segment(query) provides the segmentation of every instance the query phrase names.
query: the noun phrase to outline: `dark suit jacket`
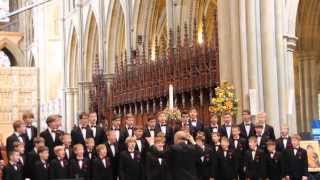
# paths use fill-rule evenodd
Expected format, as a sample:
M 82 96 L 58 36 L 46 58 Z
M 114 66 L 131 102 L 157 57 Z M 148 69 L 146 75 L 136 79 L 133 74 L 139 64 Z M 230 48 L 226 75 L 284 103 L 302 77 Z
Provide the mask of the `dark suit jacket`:
M 45 165 L 42 161 L 38 160 L 34 163 L 34 165 L 32 169 L 32 173 L 33 175 L 32 180 L 49 180 L 49 165 L 46 161 Z
M 70 160 L 70 166 L 69 164 L 70 174 L 70 178 L 83 178 L 85 180 L 90 180 L 91 166 L 90 160 L 84 157 L 82 167 L 81 169 L 79 165 L 79 160 L 73 159 Z
M 177 180 L 197 180 L 197 168 L 196 164 L 197 160 L 201 157 L 202 153 L 202 149 L 198 147 L 199 146 L 182 143 L 178 144 L 175 144 L 170 147 L 169 148 L 167 153 L 169 158 L 170 166 L 172 177 L 172 179 Z
M 63 179 L 68 178 L 70 177 L 69 172 L 69 162 L 66 160 L 64 159 L 63 161 L 64 165 L 62 168 L 60 161 L 58 159 L 54 158 L 50 163 L 49 174 L 50 179 Z
M 54 141 L 48 129 L 40 133 L 40 136 L 44 138 L 45 140 L 45 144 L 49 149 L 50 159 L 52 159 L 56 156 L 55 155 L 53 150 L 55 146 L 62 145 L 62 143 L 60 139 L 60 136 L 62 136 L 64 132 L 59 130 L 56 132 L 56 136 Z
M 199 179 L 202 180 L 207 180 L 211 177 L 215 177 L 214 176 L 216 172 L 215 166 L 215 162 L 213 156 L 213 150 L 207 145 L 206 144 L 203 150 L 202 148 L 202 156 L 198 159 L 196 163 L 197 163 L 197 174 Z
M 293 148 L 291 140 L 291 137 L 289 137 L 287 138 L 287 142 L 286 149 L 283 142 L 283 138 L 281 137 L 276 140 L 276 145 L 277 151 L 282 152 L 283 152 L 288 149 L 292 149 Z
M 79 144 L 83 144 L 85 147 L 85 138 L 93 138 L 93 133 L 91 129 L 89 128 L 91 127 L 87 127 L 85 128 L 86 130 L 86 137 L 84 138 L 82 134 L 81 129 L 80 127 L 76 127 L 72 129 L 71 134 L 72 141 L 72 145 Z
M 90 160 L 92 160 L 96 158 L 97 156 L 97 152 L 94 150 L 90 153 L 86 150 L 84 154 L 84 158 L 85 157 Z M 91 157 L 90 159 L 90 155 L 91 153 Z
M 34 176 L 33 171 L 34 173 L 33 168 L 34 166 L 35 168 L 35 161 L 36 163 L 39 159 L 39 158 L 38 154 L 34 151 L 36 150 L 33 150 L 29 152 L 28 153 L 26 157 L 27 162 L 26 163 L 27 167 L 26 165 L 26 170 L 28 173 L 28 177 L 32 178 Z
M 218 128 L 209 126 L 205 128 L 204 131 L 206 138 L 206 143 L 212 145 L 212 133 L 215 131 L 219 133 L 220 135 L 221 131 L 221 127 L 220 126 L 216 127 Z
M 22 168 L 17 165 L 17 170 L 15 170 L 13 165 L 9 164 L 8 165 L 4 167 L 3 172 L 3 180 L 23 180 Z
M 27 134 L 27 131 L 26 134 L 26 141 L 27 139 L 26 148 L 26 152 L 28 152 L 32 151 L 34 147 L 33 142 L 33 140 L 36 136 L 37 138 L 37 128 L 34 126 L 32 126 L 30 127 L 31 131 L 31 138 L 30 140 Z M 27 128 L 28 130 L 28 127 Z
M 107 155 L 112 165 L 113 177 L 114 180 L 117 180 L 118 175 L 119 173 L 118 174 L 119 158 L 120 152 L 119 145 L 118 143 L 114 144 L 115 150 L 115 155 L 113 155 L 110 144 L 108 143 L 106 143 L 107 151 L 108 154 Z
M 284 152 L 285 160 L 284 158 L 285 166 L 285 174 L 286 176 L 290 176 L 290 178 L 301 179 L 302 176 L 307 176 L 308 174 L 308 159 L 306 150 L 302 149 L 303 148 L 298 148 L 296 155 L 294 155 L 294 149 L 289 149 Z
M 144 134 L 143 137 L 151 137 L 151 135 L 150 131 L 148 127 L 147 126 L 144 130 Z M 154 133 L 154 136 L 156 136 L 155 129 L 153 129 Z
M 269 152 L 266 157 L 267 165 L 267 174 L 269 179 L 272 180 L 281 180 L 284 175 L 284 158 L 282 153 L 280 152 L 275 152 L 275 153 L 272 158 Z
M 265 151 L 266 153 L 267 151 L 267 143 L 269 139 L 270 141 L 270 137 L 268 136 L 266 135 L 268 134 L 263 134 L 261 137 L 260 144 L 258 144 L 258 148 Z M 258 140 L 258 136 L 256 136 L 257 138 Z
M 142 161 L 141 153 L 140 153 L 136 151 L 134 153 L 134 159 L 133 159 L 128 151 L 123 151 L 120 153 L 119 166 L 119 174 L 120 180 L 142 180 L 144 177 L 144 171 L 143 173 L 144 166 L 143 168 L 144 165 Z
M 255 131 L 254 124 L 252 123 L 250 123 L 250 130 L 248 135 L 245 127 L 245 123 L 244 122 L 239 125 L 240 129 L 240 136 L 243 138 L 250 139 L 248 138 L 255 135 Z
M 173 144 L 174 132 L 173 128 L 168 125 L 166 125 L 166 132 L 165 136 L 166 140 L 166 144 L 169 145 Z M 157 124 L 155 128 L 155 130 L 156 136 L 159 132 L 163 132 L 161 130 L 161 128 L 160 124 Z
M 266 123 L 265 128 L 263 134 L 264 135 L 268 136 L 270 139 L 275 140 L 275 135 L 273 127 L 267 124 Z
M 244 166 L 246 178 L 254 179 L 265 178 L 266 178 L 267 174 L 266 173 L 266 155 L 264 150 L 258 149 L 256 151 L 255 157 L 253 160 L 252 156 L 252 152 L 253 151 L 249 150 L 245 153 L 244 160 Z
M 194 126 L 193 127 L 192 122 L 193 121 L 189 120 L 189 127 L 191 134 L 195 137 L 197 132 L 200 131 L 204 131 L 204 126 L 202 122 L 201 120 L 200 122 L 199 118 L 196 123 L 196 126 Z
M 15 142 L 19 142 L 19 140 L 18 136 L 14 133 L 13 134 L 8 137 L 7 136 L 6 143 L 6 147 L 7 153 L 14 150 L 14 146 L 13 146 Z M 23 140 L 24 143 L 27 144 L 26 141 L 27 143 L 27 138 L 25 134 L 21 134 L 23 135 L 20 135 Z
M 125 142 L 126 139 L 129 135 L 128 129 L 125 127 L 124 127 L 120 129 L 119 142 L 120 150 L 122 151 L 127 149 Z M 132 136 L 133 134 L 133 128 L 132 130 Z
M 217 171 L 216 175 L 216 179 L 237 179 L 239 166 L 239 158 L 235 152 L 236 151 L 230 150 L 228 150 L 226 154 L 226 158 L 224 155 L 224 151 L 222 150 L 220 150 L 217 154 L 217 163 L 216 167 L 218 168 L 214 169 Z
M 103 164 L 102 160 L 99 158 L 97 158 L 93 160 L 92 165 L 92 179 L 97 180 L 109 180 L 113 179 L 112 170 L 112 165 L 109 159 L 107 157 L 106 162 L 106 168 Z
M 104 143 L 105 139 L 105 133 L 103 128 L 99 126 L 96 126 L 96 132 L 95 136 L 93 136 L 95 141 L 95 143 L 96 145 Z M 92 134 L 93 135 L 93 127 L 91 127 Z
M 225 124 L 224 123 L 221 127 L 221 137 L 224 136 L 228 138 L 228 139 L 232 138 L 231 127 L 230 128 L 230 136 L 228 136 L 227 129 Z
M 147 180 L 170 180 L 170 176 L 169 163 L 167 159 L 164 155 L 164 152 L 160 152 L 156 150 L 154 146 L 153 145 L 150 149 L 150 150 L 146 155 L 146 176 Z M 162 160 L 160 165 L 159 158 L 163 159 Z
M 141 142 L 142 147 L 141 152 L 140 151 L 142 157 L 142 161 L 145 162 L 146 153 L 148 152 L 150 147 L 149 148 L 149 144 L 146 139 L 142 138 L 141 139 L 140 138 Z M 136 143 L 135 150 L 135 151 L 139 151 L 138 145 Z

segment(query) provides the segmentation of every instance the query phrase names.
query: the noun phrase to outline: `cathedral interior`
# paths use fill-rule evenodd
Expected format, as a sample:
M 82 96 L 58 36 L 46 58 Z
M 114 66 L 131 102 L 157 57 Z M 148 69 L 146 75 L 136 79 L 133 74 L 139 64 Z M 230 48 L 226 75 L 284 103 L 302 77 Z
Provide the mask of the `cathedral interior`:
M 0 128 L 4 136 L 11 131 L 11 123 L 20 117 L 23 111 L 30 110 L 36 114 L 36 125 L 42 129 L 46 127 L 45 119 L 50 114 L 57 113 L 63 115 L 63 127 L 69 131 L 77 122 L 79 113 L 86 111 L 98 111 L 99 121 L 109 121 L 115 113 L 123 115 L 129 112 L 136 114 L 138 121 L 143 124 L 147 115 L 162 109 L 168 105 L 168 84 L 173 84 L 175 92 L 174 104 L 180 108 L 196 107 L 201 117 L 207 122 L 209 115 L 208 107 L 209 100 L 214 94 L 214 90 L 221 82 L 228 81 L 234 85 L 239 102 L 239 111 L 236 122 L 242 109 L 249 109 L 254 113 L 267 111 L 269 123 L 273 125 L 277 135 L 281 124 L 288 124 L 291 132 L 310 132 L 311 128 L 310 121 L 320 118 L 320 4 L 320 0 L 236 0 L 109 0 L 2 0 L 4 5 L 8 6 L 8 13 L 2 15 L 0 26 Z

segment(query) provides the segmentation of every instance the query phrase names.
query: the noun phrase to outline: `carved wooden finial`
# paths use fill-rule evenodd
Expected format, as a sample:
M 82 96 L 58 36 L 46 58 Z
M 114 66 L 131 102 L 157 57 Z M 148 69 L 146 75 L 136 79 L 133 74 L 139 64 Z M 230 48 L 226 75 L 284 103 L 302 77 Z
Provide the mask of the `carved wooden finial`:
M 127 59 L 127 54 L 125 49 L 124 54 L 124 70 L 127 71 L 128 64 Z
M 148 55 L 147 60 L 149 64 L 151 61 L 152 47 L 152 43 L 153 42 L 149 41 L 148 48 L 148 52 L 147 57 Z
M 193 41 L 192 39 L 193 43 L 193 46 L 196 46 L 197 42 L 198 35 L 197 34 L 197 23 L 195 18 L 194 20 L 193 35 Z
M 161 41 L 160 50 L 160 55 L 161 57 L 165 57 L 166 55 L 166 50 L 167 52 L 166 46 L 166 42 L 164 36 L 161 36 L 160 41 Z
M 156 36 L 155 43 L 155 59 L 158 60 L 159 58 L 159 48 L 160 50 L 158 43 L 158 39 Z
M 115 56 L 115 73 L 118 74 L 119 74 L 119 67 L 118 58 L 119 57 Z
M 187 47 L 189 42 L 188 31 L 188 27 L 187 23 L 184 23 L 184 39 L 183 46 L 186 47 Z

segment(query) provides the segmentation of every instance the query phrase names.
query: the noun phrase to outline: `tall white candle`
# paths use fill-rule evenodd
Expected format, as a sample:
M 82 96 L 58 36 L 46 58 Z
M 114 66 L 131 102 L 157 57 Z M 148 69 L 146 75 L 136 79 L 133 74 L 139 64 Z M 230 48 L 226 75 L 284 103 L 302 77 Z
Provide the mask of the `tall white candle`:
M 171 83 L 169 86 L 169 109 L 173 109 L 174 100 L 173 99 L 173 86 Z

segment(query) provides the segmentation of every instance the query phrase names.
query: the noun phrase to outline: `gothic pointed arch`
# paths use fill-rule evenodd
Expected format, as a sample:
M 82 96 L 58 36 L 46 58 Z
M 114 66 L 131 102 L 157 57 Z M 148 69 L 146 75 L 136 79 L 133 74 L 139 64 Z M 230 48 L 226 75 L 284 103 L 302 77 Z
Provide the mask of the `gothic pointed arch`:
M 73 28 L 72 26 L 70 33 L 70 37 L 68 49 L 67 68 L 67 81 L 68 87 L 76 88 L 78 86 L 79 76 L 79 66 L 78 51 L 79 53 L 78 46 L 78 38 L 77 33 L 74 26 Z
M 23 66 L 26 64 L 24 63 L 25 57 L 23 52 L 20 48 L 20 47 L 13 43 L 13 42 L 6 38 L 5 38 L 0 41 L 0 50 L 3 50 L 4 53 L 7 54 L 10 59 L 10 61 L 11 65 L 16 66 Z

